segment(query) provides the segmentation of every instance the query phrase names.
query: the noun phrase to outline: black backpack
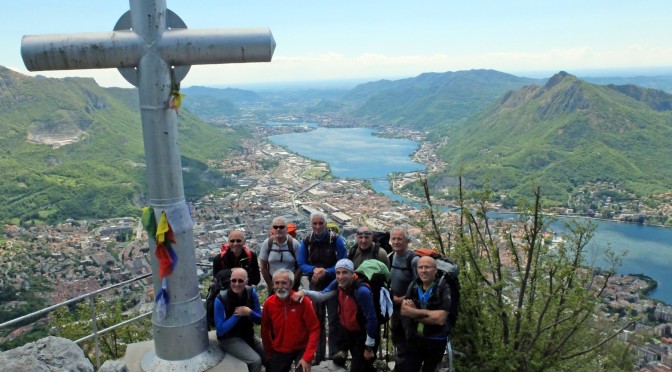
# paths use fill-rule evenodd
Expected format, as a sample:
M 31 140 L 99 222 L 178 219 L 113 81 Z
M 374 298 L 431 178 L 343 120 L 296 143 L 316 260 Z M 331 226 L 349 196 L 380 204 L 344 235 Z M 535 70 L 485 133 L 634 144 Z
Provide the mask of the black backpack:
M 231 270 L 226 268 L 220 270 L 216 275 L 209 287 L 209 291 L 208 295 L 206 299 L 206 316 L 209 329 L 215 329 L 214 308 L 215 299 L 219 296 L 221 291 L 225 291 L 229 289 L 230 286 Z
M 374 244 L 377 243 L 379 247 L 383 248 L 386 252 L 388 254 L 392 251 L 392 247 L 389 241 L 390 241 L 390 232 L 378 231 L 373 231 L 373 236 L 372 241 L 373 239 Z

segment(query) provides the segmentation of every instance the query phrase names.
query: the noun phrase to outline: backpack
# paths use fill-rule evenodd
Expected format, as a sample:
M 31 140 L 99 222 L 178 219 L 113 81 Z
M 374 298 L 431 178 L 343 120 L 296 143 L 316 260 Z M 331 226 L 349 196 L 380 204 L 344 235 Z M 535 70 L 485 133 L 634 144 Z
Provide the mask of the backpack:
M 378 320 L 379 325 L 385 324 L 389 319 L 391 315 L 391 297 L 387 288 L 389 284 L 391 276 L 390 272 L 385 264 L 377 260 L 365 260 L 356 270 L 357 277 L 353 285 L 354 292 L 362 285 L 366 285 L 371 290 L 373 299 L 374 307 Z M 381 296 L 386 296 L 389 301 L 389 305 L 390 311 L 381 311 Z M 363 325 L 363 313 L 361 321 Z
M 460 295 L 459 268 L 455 262 L 449 258 L 442 256 L 438 251 L 428 248 L 420 248 L 412 251 L 414 255 L 420 257 L 425 256 L 429 256 L 435 259 L 437 264 L 437 273 L 436 277 L 438 281 L 437 286 L 440 287 L 446 283 L 448 287 L 451 295 L 451 301 L 450 310 L 448 316 L 448 322 L 452 330 L 458 318 L 460 306 Z M 412 271 L 412 263 L 413 257 L 411 256 L 407 261 L 407 268 L 399 268 L 403 270 Z M 394 255 L 392 253 L 390 260 L 392 262 Z
M 230 245 L 229 243 L 225 243 L 224 245 L 223 243 L 220 249 L 220 257 L 224 257 L 224 256 L 228 251 L 230 247 Z M 253 260 L 252 259 L 252 253 L 247 247 L 243 247 L 243 252 L 246 253 L 247 256 L 249 261 Z
M 209 329 L 215 329 L 214 311 L 214 307 L 215 299 L 219 296 L 221 291 L 227 291 L 230 285 L 231 270 L 226 268 L 219 271 L 216 275 L 209 287 L 209 291 L 208 295 L 206 299 L 206 316 Z
M 293 238 L 289 235 L 287 239 L 288 250 L 289 251 L 293 258 L 295 262 L 294 270 L 298 269 L 298 261 L 295 253 L 293 247 Z M 273 249 L 273 239 L 269 237 L 268 241 L 268 245 L 269 255 L 271 251 L 272 252 L 276 252 L 280 253 L 281 257 L 281 261 L 282 259 L 282 252 L 288 251 L 286 250 L 278 249 Z
M 340 233 L 340 229 L 338 224 L 336 222 L 332 221 L 328 221 L 326 224 L 326 229 L 336 234 L 338 234 Z
M 334 264 L 338 261 L 337 252 L 337 248 L 336 243 L 340 235 L 333 231 L 327 229 L 327 233 L 329 238 L 329 245 L 332 250 L 333 248 L 334 258 L 335 259 Z M 312 264 L 311 255 L 311 251 L 313 239 L 313 234 L 312 232 L 302 240 L 307 251 L 307 259 L 310 264 Z
M 287 233 L 294 238 L 296 238 L 297 234 L 297 227 L 296 225 L 292 223 L 288 223 L 287 226 Z
M 386 252 L 388 254 L 392 251 L 392 247 L 389 241 L 390 239 L 390 232 L 380 231 L 373 231 L 373 237 L 372 239 L 375 245 L 376 242 L 379 246 L 379 247 L 383 248 Z
M 214 305 L 217 298 L 219 298 L 222 303 L 225 307 L 225 311 L 230 314 L 233 313 L 234 308 L 229 308 L 228 297 L 228 292 L 230 288 L 226 288 L 222 289 L 218 292 L 214 292 L 215 294 L 211 296 L 209 295 L 206 301 L 206 305 L 208 306 L 206 310 L 206 315 L 208 323 L 209 330 L 215 330 L 216 328 L 214 312 Z M 254 309 L 254 297 L 252 294 L 254 287 L 247 285 L 245 286 L 246 302 L 246 306 L 250 308 L 250 309 Z M 228 270 L 229 269 L 224 269 L 221 271 Z M 212 298 L 209 303 L 210 296 Z
M 362 254 L 363 262 L 364 260 L 373 259 L 377 259 L 380 247 L 378 244 L 374 243 L 372 247 L 368 251 L 366 255 Z M 347 259 L 353 261 L 354 258 L 358 249 L 359 249 L 359 246 L 356 242 L 349 250 L 347 255 Z M 369 256 L 371 257 L 366 257 Z

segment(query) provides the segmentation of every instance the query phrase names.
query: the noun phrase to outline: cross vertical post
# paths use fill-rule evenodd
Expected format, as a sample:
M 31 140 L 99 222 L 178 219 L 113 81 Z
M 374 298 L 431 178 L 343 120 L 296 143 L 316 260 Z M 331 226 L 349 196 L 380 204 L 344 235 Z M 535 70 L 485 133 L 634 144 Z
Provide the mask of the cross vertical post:
M 169 299 L 165 318 L 160 318 L 155 310 L 152 318 L 154 348 L 141 359 L 142 370 L 174 370 L 203 371 L 217 364 L 222 354 L 208 352 L 209 345 L 206 315 L 199 291 L 194 252 L 193 223 L 184 195 L 176 112 L 168 107 L 172 86 L 183 78 L 192 64 L 267 62 L 271 60 L 276 45 L 269 29 L 233 30 L 189 30 L 179 17 L 166 8 L 166 0 L 130 0 L 130 10 L 120 18 L 113 32 L 24 36 L 22 42 L 22 57 L 27 68 L 32 71 L 105 68 L 118 68 L 125 79 L 138 88 L 148 182 L 149 205 L 153 207 L 157 221 L 165 210 L 175 236 L 174 248 L 179 259 L 171 275 L 167 276 Z M 153 285 L 156 294 L 161 288 L 157 259 L 152 254 Z M 155 237 L 149 236 L 150 250 L 155 244 Z

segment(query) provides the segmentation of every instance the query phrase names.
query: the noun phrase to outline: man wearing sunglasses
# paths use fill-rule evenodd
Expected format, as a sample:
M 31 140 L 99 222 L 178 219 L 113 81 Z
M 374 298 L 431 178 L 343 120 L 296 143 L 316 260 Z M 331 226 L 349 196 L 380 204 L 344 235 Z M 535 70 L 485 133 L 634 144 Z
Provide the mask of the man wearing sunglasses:
M 249 372 L 261 372 L 262 360 L 264 352 L 261 342 L 254 334 L 254 324 L 261 324 L 261 310 L 257 293 L 255 288 L 247 285 L 248 281 L 247 272 L 241 268 L 236 268 L 231 271 L 230 289 L 224 291 L 216 298 L 214 312 L 216 333 L 220 347 L 226 352 L 236 357 L 247 364 Z
M 277 270 L 282 269 L 286 269 L 292 271 L 297 282 L 293 284 L 293 289 L 297 290 L 300 284 L 301 272 L 299 267 L 297 258 L 299 254 L 300 243 L 288 234 L 288 223 L 284 217 L 277 217 L 273 219 L 271 227 L 271 237 L 262 242 L 259 258 L 261 273 L 269 289 L 273 288 L 272 277 Z
M 347 254 L 344 239 L 339 235 L 326 229 L 326 214 L 319 212 L 310 215 L 312 232 L 302 240 L 298 259 L 299 265 L 304 275 L 308 276 L 310 280 L 309 288 L 316 291 L 320 291 L 328 286 L 335 278 L 335 266 L 338 260 L 345 258 Z M 338 350 L 335 336 L 338 330 L 337 298 L 332 298 L 322 303 L 314 303 L 315 311 L 320 322 L 321 329 L 319 347 L 315 359 L 316 365 L 325 360 L 326 346 L 325 318 L 328 317 L 329 331 L 329 358 L 333 359 Z
M 226 268 L 233 270 L 235 268 L 241 268 L 245 269 L 249 276 L 249 285 L 257 286 L 261 279 L 257 255 L 251 250 L 245 247 L 245 236 L 243 231 L 238 230 L 234 230 L 229 233 L 228 243 L 222 245 L 220 253 L 213 258 L 213 277 L 215 277 L 220 270 Z
M 385 250 L 377 243 L 373 243 L 373 233 L 370 228 L 361 225 L 356 233 L 356 243 L 350 250 L 347 258 L 352 261 L 356 270 L 364 260 L 375 259 L 385 264 L 389 270 L 390 266 L 389 259 Z

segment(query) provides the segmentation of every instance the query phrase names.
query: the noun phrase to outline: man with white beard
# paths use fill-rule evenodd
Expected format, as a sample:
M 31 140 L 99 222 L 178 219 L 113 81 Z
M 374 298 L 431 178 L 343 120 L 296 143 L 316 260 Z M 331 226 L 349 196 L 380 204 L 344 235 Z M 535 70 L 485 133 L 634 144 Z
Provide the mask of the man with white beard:
M 275 293 L 266 300 L 262 313 L 261 332 L 264 351 L 269 361 L 269 372 L 289 372 L 293 363 L 296 363 L 295 371 L 309 372 L 317 349 L 320 332 L 320 325 L 309 297 L 298 302 L 290 299 L 293 294 L 294 273 L 287 269 L 279 269 L 273 275 L 272 280 Z

